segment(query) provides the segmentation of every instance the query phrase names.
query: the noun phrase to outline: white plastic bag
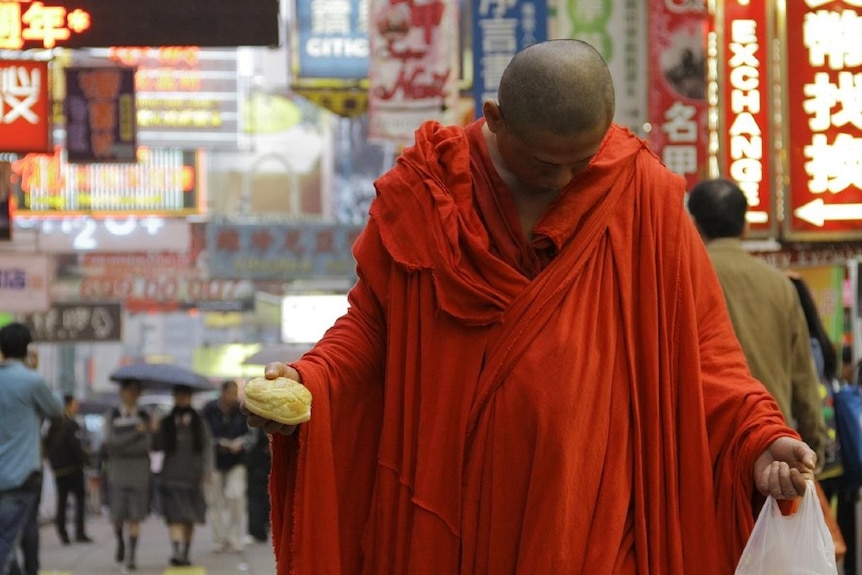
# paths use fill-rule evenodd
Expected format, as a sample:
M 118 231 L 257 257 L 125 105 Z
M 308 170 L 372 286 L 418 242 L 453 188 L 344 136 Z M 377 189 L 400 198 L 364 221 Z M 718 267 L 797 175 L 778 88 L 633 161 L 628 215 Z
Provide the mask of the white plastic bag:
M 735 575 L 837 575 L 834 544 L 822 512 L 814 483 L 809 481 L 797 513 L 789 516 L 783 516 L 775 499 L 770 496 L 762 508 L 736 569 Z

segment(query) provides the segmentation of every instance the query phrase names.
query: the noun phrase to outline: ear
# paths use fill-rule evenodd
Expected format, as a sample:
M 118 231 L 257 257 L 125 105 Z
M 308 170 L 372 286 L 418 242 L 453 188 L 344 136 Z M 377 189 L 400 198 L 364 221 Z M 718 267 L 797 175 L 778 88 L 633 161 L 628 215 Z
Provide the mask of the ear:
M 492 133 L 496 134 L 504 128 L 504 119 L 499 106 L 497 102 L 489 99 L 484 101 L 483 106 L 483 115 L 486 121 L 487 126 Z

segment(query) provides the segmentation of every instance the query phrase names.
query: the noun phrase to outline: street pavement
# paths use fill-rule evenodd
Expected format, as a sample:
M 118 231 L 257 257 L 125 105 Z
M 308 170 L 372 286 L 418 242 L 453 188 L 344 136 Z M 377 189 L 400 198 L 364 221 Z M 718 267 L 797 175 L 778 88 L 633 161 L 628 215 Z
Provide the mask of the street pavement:
M 171 549 L 166 525 L 160 517 L 152 516 L 142 523 L 138 547 L 136 575 L 273 575 L 275 571 L 274 555 L 270 543 L 249 542 L 241 552 L 216 552 L 209 525 L 197 525 L 189 555 L 194 565 L 190 567 L 171 567 L 168 562 Z M 115 538 L 110 522 L 103 515 L 88 515 L 86 530 L 95 543 L 73 543 L 67 546 L 62 545 L 52 523 L 44 524 L 40 530 L 40 575 L 119 575 L 122 571 L 121 566 L 114 562 Z

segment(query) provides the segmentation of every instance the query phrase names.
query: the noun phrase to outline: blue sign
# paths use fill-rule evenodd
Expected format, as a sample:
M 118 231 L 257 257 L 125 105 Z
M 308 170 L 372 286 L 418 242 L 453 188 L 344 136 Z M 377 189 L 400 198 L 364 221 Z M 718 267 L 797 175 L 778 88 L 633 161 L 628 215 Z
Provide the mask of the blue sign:
M 361 226 L 317 223 L 271 224 L 218 223 L 212 222 L 207 225 L 208 270 L 210 278 L 224 278 L 258 280 L 286 280 L 321 278 L 354 278 L 355 262 L 352 253 L 352 247 L 361 230 Z
M 476 108 L 476 117 L 481 116 L 483 102 L 487 99 L 496 99 L 500 79 L 506 66 L 514 55 L 521 50 L 531 45 L 548 39 L 548 0 L 472 0 L 473 18 L 473 43 L 474 73 L 473 92 Z
M 368 78 L 369 59 L 368 20 L 369 0 L 295 0 L 298 65 L 296 77 L 300 79 L 321 78 L 327 79 L 360 80 Z

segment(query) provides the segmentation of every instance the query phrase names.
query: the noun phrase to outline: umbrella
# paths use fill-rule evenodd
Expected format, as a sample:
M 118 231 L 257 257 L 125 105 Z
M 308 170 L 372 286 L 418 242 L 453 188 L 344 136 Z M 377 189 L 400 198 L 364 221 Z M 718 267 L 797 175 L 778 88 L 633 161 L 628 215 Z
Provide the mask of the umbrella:
M 214 389 L 207 378 L 189 369 L 174 364 L 139 362 L 124 366 L 116 370 L 110 375 L 110 379 L 115 382 L 121 383 L 125 381 L 139 381 L 143 387 L 168 389 L 178 385 L 184 385 L 195 391 L 201 391 Z
M 276 362 L 290 363 L 297 360 L 314 345 L 311 343 L 283 343 L 276 345 L 266 347 L 251 355 L 243 361 L 243 365 L 265 365 L 269 363 Z

